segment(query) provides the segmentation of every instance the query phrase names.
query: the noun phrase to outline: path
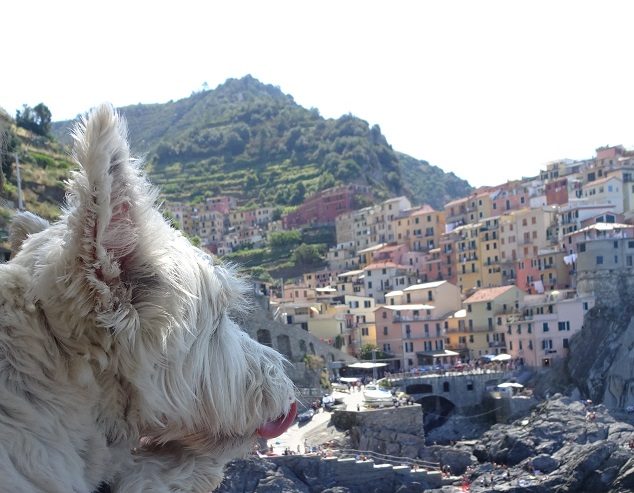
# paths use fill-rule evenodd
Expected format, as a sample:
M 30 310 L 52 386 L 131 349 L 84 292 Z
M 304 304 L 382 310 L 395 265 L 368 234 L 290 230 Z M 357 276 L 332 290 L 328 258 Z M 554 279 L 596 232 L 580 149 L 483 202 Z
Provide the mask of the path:
M 299 446 L 302 453 L 304 452 L 304 440 L 320 428 L 324 428 L 326 424 L 330 421 L 331 413 L 326 411 L 322 408 L 319 412 L 315 414 L 311 421 L 299 424 L 296 420 L 293 424 L 286 432 L 279 437 L 267 441 L 267 446 L 272 446 L 275 454 L 282 455 L 287 446 L 292 452 L 297 452 Z M 360 390 L 351 393 L 341 392 L 335 392 L 337 398 L 342 397 L 347 410 L 356 410 L 358 405 L 363 410 L 363 394 Z M 313 444 L 308 438 L 309 445 L 320 445 L 321 442 Z M 302 412 L 306 409 L 298 409 L 298 413 Z

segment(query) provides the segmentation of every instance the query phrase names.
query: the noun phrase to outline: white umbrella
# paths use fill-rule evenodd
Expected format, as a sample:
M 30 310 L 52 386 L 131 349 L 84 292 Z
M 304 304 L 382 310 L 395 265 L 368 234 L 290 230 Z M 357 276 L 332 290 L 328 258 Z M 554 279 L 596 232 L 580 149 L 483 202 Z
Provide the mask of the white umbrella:
M 523 385 L 513 382 L 505 382 L 498 385 L 499 388 L 507 388 L 511 387 L 518 388 L 523 388 Z
M 503 353 L 492 358 L 493 361 L 506 361 L 511 359 L 513 357 L 509 354 Z

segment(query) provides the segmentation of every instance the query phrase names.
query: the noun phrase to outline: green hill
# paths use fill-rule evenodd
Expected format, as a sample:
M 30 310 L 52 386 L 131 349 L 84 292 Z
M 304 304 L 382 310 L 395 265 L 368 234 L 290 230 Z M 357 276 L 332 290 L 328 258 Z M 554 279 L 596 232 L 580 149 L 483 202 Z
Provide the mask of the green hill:
M 239 79 L 230 79 L 213 90 L 196 93 L 187 98 L 162 104 L 128 106 L 120 109 L 127 119 L 133 151 L 147 154 L 148 170 L 152 180 L 161 187 L 164 198 L 170 201 L 190 202 L 221 194 L 237 196 L 243 206 L 247 203 L 286 206 L 298 205 L 312 193 L 341 183 L 358 183 L 372 186 L 376 201 L 404 194 L 415 204 L 428 203 L 439 210 L 446 202 L 469 193 L 472 189 L 467 182 L 430 165 L 394 151 L 377 125 L 370 127 L 368 123 L 351 115 L 345 115 L 337 119 L 323 119 L 317 109 L 305 109 L 275 86 L 263 84 L 249 75 Z M 53 133 L 61 139 L 66 135 L 70 122 L 53 123 Z
M 311 193 L 343 183 L 358 183 L 372 186 L 376 201 L 405 194 L 415 205 L 427 203 L 440 210 L 447 201 L 469 194 L 472 189 L 467 182 L 434 166 L 393 150 L 379 128 L 351 115 L 329 120 L 321 117 L 317 109 L 305 109 L 275 86 L 264 84 L 249 76 L 238 79 L 230 79 L 215 89 L 196 93 L 187 98 L 162 104 L 128 106 L 120 109 L 127 119 L 133 152 L 146 155 L 147 168 L 152 180 L 161 187 L 163 198 L 169 201 L 192 202 L 220 194 L 237 196 L 241 205 L 299 206 Z M 24 203 L 28 209 L 48 219 L 56 218 L 64 195 L 63 183 L 73 165 L 69 152 L 69 121 L 51 123 L 49 135 L 39 135 L 16 125 L 15 119 L 0 108 L 0 132 L 2 164 L 0 179 L 0 198 L 18 203 L 14 158 L 17 151 L 21 163 Z

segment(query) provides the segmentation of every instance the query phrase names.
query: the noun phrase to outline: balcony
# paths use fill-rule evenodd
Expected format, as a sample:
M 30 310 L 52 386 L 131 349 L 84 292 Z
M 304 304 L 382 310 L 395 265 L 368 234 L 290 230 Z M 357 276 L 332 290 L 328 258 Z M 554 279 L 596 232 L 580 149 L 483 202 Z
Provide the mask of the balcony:
M 428 321 L 432 320 L 436 320 L 436 318 L 430 315 L 420 316 L 422 315 L 412 316 L 395 315 L 391 318 L 393 323 L 407 322 Z

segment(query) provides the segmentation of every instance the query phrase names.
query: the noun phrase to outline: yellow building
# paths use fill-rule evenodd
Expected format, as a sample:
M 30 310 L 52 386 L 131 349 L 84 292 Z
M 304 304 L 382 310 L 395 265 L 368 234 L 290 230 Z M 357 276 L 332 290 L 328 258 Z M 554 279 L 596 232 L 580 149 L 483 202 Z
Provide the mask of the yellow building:
M 491 217 L 482 220 L 479 230 L 479 245 L 480 249 L 479 256 L 481 273 L 482 286 L 487 287 L 499 286 L 503 284 L 501 264 L 499 229 L 499 217 Z
M 508 316 L 515 316 L 518 312 L 520 302 L 524 299 L 525 293 L 514 285 L 490 288 L 483 288 L 477 291 L 462 303 L 466 311 L 466 328 L 469 335 L 473 335 L 473 342 L 468 343 L 470 358 L 476 359 L 488 354 L 498 354 L 506 352 L 505 335 Z
M 482 281 L 480 259 L 479 231 L 480 223 L 476 223 L 458 227 L 453 231 L 459 235 L 455 250 L 456 260 L 456 269 L 457 283 L 460 288 L 462 293 L 469 293 L 478 288 L 482 287 Z
M 444 211 L 436 211 L 429 205 L 421 206 L 403 210 L 400 215 L 393 219 L 391 228 L 394 233 L 394 238 L 397 243 L 407 245 L 410 251 L 423 252 L 427 252 L 439 246 L 441 237 L 445 230 L 445 215 Z

